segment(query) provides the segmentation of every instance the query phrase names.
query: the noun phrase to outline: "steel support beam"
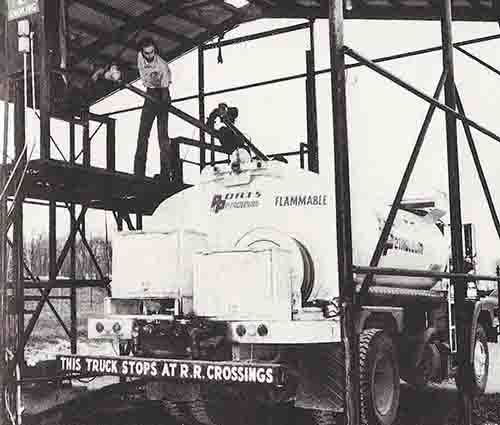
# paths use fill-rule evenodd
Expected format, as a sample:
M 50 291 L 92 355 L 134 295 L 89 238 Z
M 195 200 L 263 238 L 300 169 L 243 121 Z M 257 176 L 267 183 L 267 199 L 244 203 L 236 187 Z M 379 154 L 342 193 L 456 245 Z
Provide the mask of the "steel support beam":
M 107 170 L 111 171 L 115 171 L 116 167 L 116 121 L 113 119 L 109 119 L 111 120 L 107 123 L 106 132 L 106 166 Z
M 319 172 L 318 136 L 317 119 L 317 107 L 316 86 L 316 82 L 314 74 L 315 63 L 313 50 L 306 51 L 306 67 L 307 71 L 306 86 L 306 106 L 308 150 L 308 170 L 317 173 Z
M 70 335 L 71 353 L 76 355 L 77 351 L 78 334 L 77 325 L 77 290 L 73 286 L 70 290 Z M 76 280 L 76 238 L 72 238 L 70 249 L 70 280 Z M 75 165 L 75 154 L 76 150 L 75 143 L 75 125 L 73 122 L 69 124 L 70 140 L 70 149 L 69 156 L 71 165 Z M 76 210 L 75 203 L 69 204 L 70 222 L 71 229 L 76 228 L 76 222 L 75 218 Z
M 204 95 L 205 88 L 204 55 L 204 51 L 202 45 L 198 49 L 198 100 L 199 120 L 203 123 L 205 123 L 205 93 Z M 200 170 L 203 170 L 206 164 L 206 151 L 204 147 L 200 147 Z M 203 129 L 200 129 L 199 135 L 200 141 L 200 145 L 202 146 L 206 143 L 205 132 Z
M 82 138 L 83 164 L 84 166 L 89 167 L 91 163 L 91 148 L 90 143 L 91 145 L 90 131 L 89 114 L 88 110 L 82 112 L 82 119 L 84 123 L 83 126 Z
M 49 17 L 54 15 L 54 10 L 57 10 L 58 2 L 53 0 L 40 0 L 40 24 L 39 35 L 40 74 L 39 78 L 40 86 L 39 106 L 40 114 L 40 157 L 43 159 L 50 159 L 50 118 L 52 98 L 50 53 L 51 49 L 49 37 L 50 26 L 49 22 L 51 21 Z
M 293 75 L 239 86 L 209 92 L 205 92 L 205 97 L 258 87 L 275 84 L 276 83 L 285 82 L 307 77 L 307 72 Z M 371 60 L 374 64 L 396 60 L 436 52 L 442 50 L 442 46 L 437 46 L 429 48 L 411 51 L 393 55 L 380 57 Z M 499 39 L 500 35 L 496 35 L 486 37 L 476 38 L 460 42 L 454 43 L 454 47 L 475 44 Z M 142 109 L 142 105 L 113 111 L 102 115 L 102 117 L 108 117 L 113 115 Z M 198 99 L 198 94 L 174 99 L 173 98 L 172 103 Z M 348 69 L 365 66 L 365 62 L 357 62 L 346 65 L 346 69 Z M 330 68 L 315 71 L 315 76 L 332 72 Z
M 64 329 L 68 336 L 70 335 L 68 330 L 63 320 L 49 299 L 47 299 L 47 304 L 51 310 L 58 321 Z M 25 259 L 23 259 L 23 269 L 27 274 L 27 275 L 32 282 L 40 282 L 39 278 L 33 274 L 26 263 Z M 12 250 L 14 245 L 7 237 L 7 242 Z M 26 289 L 29 281 L 25 280 L 24 283 L 24 289 Z M 29 301 L 30 296 L 24 296 L 25 301 Z M 42 296 L 43 294 L 42 288 L 38 288 Z M 39 297 L 36 299 L 41 299 L 40 295 Z M 35 297 L 30 297 L 33 298 Z
M 7 331 L 7 282 L 6 259 L 6 241 L 7 237 L 6 226 L 7 204 L 5 196 L 0 202 L 0 349 L 3 354 L 8 346 Z M 4 120 L 3 139 L 2 162 L 2 167 L 0 171 L 0 188 L 3 189 L 7 181 L 6 169 L 7 159 L 8 140 L 9 128 L 9 114 L 10 104 L 6 100 L 4 103 Z M 4 391 L 7 377 L 3 372 L 5 369 L 5 360 L 4 356 L 0 356 L 0 394 L 4 394 Z M 6 425 L 7 421 L 3 421 L 6 417 L 5 402 L 5 398 L 0 396 L 0 425 Z M 5 84 L 9 84 L 8 79 Z M 6 22 L 5 27 L 8 27 Z
M 93 287 L 100 288 L 104 288 L 109 285 L 110 279 L 99 280 L 79 279 L 73 280 L 75 281 L 64 279 L 59 279 L 55 281 L 47 281 L 33 282 L 25 281 L 25 289 L 37 289 L 41 288 L 46 291 L 48 288 L 52 289 L 63 288 L 61 289 L 82 288 L 88 288 Z
M 500 222 L 490 190 L 484 173 L 474 141 L 470 128 L 467 124 L 463 123 L 464 129 L 468 143 L 478 175 L 492 218 L 497 234 L 500 240 Z M 456 92 L 457 104 L 459 112 L 463 115 L 465 115 L 464 108 L 457 90 Z
M 20 346 L 23 341 L 24 323 L 24 274 L 22 266 L 23 258 L 23 206 L 21 202 L 13 206 L 13 247 L 12 251 L 13 269 L 13 274 L 15 283 L 17 325 L 17 345 Z M 26 112 L 24 102 L 24 87 L 22 81 L 17 81 L 16 86 L 14 118 L 15 122 L 14 131 L 15 153 L 16 160 L 23 152 L 26 141 L 26 134 L 25 130 L 26 118 Z M 24 363 L 24 350 L 20 352 L 16 352 L 17 358 L 17 362 L 21 368 Z M 20 169 L 23 169 L 23 164 L 20 163 Z M 17 180 L 19 185 L 21 174 Z M 6 232 L 8 225 L 2 230 Z M 24 164 L 26 158 L 21 160 Z
M 499 70 L 471 53 L 459 46 L 455 46 L 456 50 L 457 50 L 474 61 L 478 63 L 489 70 L 493 72 L 497 75 L 500 75 L 500 70 Z
M 452 278 L 457 279 L 464 279 L 467 281 L 477 281 L 481 280 L 490 281 L 500 281 L 500 277 L 493 275 L 480 275 L 464 273 L 458 273 L 436 272 L 424 270 L 404 269 L 392 268 L 356 266 L 353 266 L 354 272 L 362 274 L 372 273 L 372 274 L 388 276 L 413 277 L 423 277 L 441 279 L 448 279 Z
M 309 28 L 309 23 L 304 23 L 285 27 L 257 33 L 235 38 L 230 39 L 218 42 L 207 43 L 201 47 L 205 50 L 222 47 L 230 45 L 237 44 L 269 37 L 287 33 L 295 31 Z
M 343 0 L 329 0 L 329 29 L 330 37 L 331 79 L 333 121 L 335 176 L 336 209 L 337 248 L 338 264 L 339 290 L 341 297 L 341 324 L 345 353 L 345 383 L 344 404 L 348 425 L 359 425 L 359 346 L 355 328 L 354 316 L 355 312 L 355 290 L 353 280 L 351 216 L 350 202 L 349 164 L 345 72 Z
M 452 111 L 446 111 L 447 160 L 448 164 L 448 179 L 449 193 L 452 260 L 453 273 L 464 273 L 464 263 L 460 185 L 459 162 L 457 140 L 457 127 L 456 116 L 450 112 L 456 110 L 456 94 L 454 78 L 453 44 L 452 39 L 452 21 L 451 0 L 444 0 L 441 18 L 441 31 L 443 51 L 443 68 L 447 74 L 445 86 L 445 104 Z M 457 330 L 457 353 L 458 371 L 457 382 L 459 390 L 459 418 L 464 425 L 470 425 L 472 420 L 472 404 L 473 400 L 472 383 L 473 376 L 470 347 L 472 318 L 466 304 L 466 280 L 454 278 L 450 280 L 454 288 L 455 305 Z
M 378 65 L 351 49 L 346 47 L 346 54 L 361 62 L 371 69 L 413 94 L 431 104 L 433 104 L 438 108 L 457 119 L 468 124 L 469 126 L 490 137 L 500 143 L 500 136 L 487 129 L 483 126 L 468 118 L 460 114 L 448 106 L 442 104 L 413 86 L 397 77 Z

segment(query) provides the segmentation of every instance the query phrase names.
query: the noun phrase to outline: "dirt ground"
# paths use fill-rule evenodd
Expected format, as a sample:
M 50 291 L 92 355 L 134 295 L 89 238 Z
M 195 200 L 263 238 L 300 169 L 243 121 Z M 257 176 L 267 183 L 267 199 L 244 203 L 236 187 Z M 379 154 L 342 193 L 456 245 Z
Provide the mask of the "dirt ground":
M 451 425 L 459 423 L 458 414 L 458 394 L 453 381 L 443 385 L 431 385 L 423 391 L 416 391 L 403 383 L 401 390 L 400 415 L 396 425 Z M 476 399 L 474 404 L 473 425 L 500 425 L 500 344 L 490 344 L 490 371 L 486 394 Z M 164 416 L 157 406 L 150 406 L 146 408 L 142 405 L 136 406 L 124 402 L 122 408 L 128 418 L 128 422 L 124 420 L 123 416 L 100 412 L 96 419 L 96 424 L 102 425 L 115 424 L 126 425 L 130 424 L 137 425 L 132 418 L 141 417 L 141 425 L 156 425 L 160 423 L 167 425 L 176 425 L 170 417 L 158 422 L 158 417 Z M 107 378 L 114 382 L 104 382 L 96 381 L 92 383 L 90 390 L 116 382 L 116 378 Z M 59 398 L 59 403 L 49 400 L 52 405 L 64 402 L 63 392 L 57 390 L 53 397 Z M 36 411 L 42 410 L 43 403 L 39 400 L 35 403 L 38 408 L 31 412 L 36 417 Z M 53 355 L 53 349 L 49 346 L 42 348 L 48 354 Z M 65 425 L 76 425 L 72 423 L 58 422 L 57 420 L 50 424 Z M 85 390 L 78 384 L 73 390 L 78 391 Z M 83 343 L 79 350 L 84 352 L 86 347 Z M 296 425 L 291 423 L 283 424 L 272 425 Z M 38 425 L 44 425 L 38 421 L 34 421 Z M 54 348 L 58 348 L 60 344 L 56 344 Z M 25 423 L 33 423 L 29 421 Z
M 400 417 L 397 425 L 453 425 L 459 423 L 458 404 L 458 393 L 453 381 L 446 384 L 430 386 L 423 391 L 417 391 L 406 385 L 402 385 L 400 408 Z M 473 425 L 500 425 L 500 344 L 489 344 L 490 358 L 490 369 L 489 378 L 485 395 L 477 398 L 474 403 L 473 418 Z

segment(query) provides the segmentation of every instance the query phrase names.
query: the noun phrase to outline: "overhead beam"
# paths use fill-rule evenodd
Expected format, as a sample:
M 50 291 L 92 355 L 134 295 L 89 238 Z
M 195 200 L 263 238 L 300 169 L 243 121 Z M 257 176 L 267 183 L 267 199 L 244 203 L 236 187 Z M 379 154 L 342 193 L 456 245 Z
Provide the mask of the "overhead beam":
M 402 6 L 396 7 L 392 4 L 384 6 L 380 5 L 374 6 L 363 4 L 358 0 L 359 6 L 353 6 L 352 10 L 345 10 L 345 19 L 382 20 L 429 20 L 438 21 L 440 18 L 440 8 L 429 6 Z M 297 18 L 328 18 L 328 9 L 322 6 L 318 7 L 305 7 L 297 6 L 279 5 L 273 8 L 264 9 L 264 18 L 288 18 L 292 19 Z M 480 8 L 474 7 L 473 8 L 453 5 L 453 20 L 475 22 L 479 21 L 484 22 L 496 22 L 498 19 L 493 9 L 485 7 Z
M 171 61 L 188 52 L 197 46 L 205 42 L 223 34 L 241 24 L 243 20 L 240 16 L 233 16 L 233 17 L 213 27 L 208 31 L 201 33 L 188 42 L 182 44 L 175 49 L 171 51 L 164 57 L 167 61 Z M 95 99 L 102 100 L 102 97 L 108 94 L 108 92 L 101 91 L 96 93 Z M 133 79 L 127 79 L 128 83 Z
M 106 31 L 99 27 L 95 25 L 87 23 L 75 18 L 68 19 L 68 24 L 70 28 L 74 28 L 78 30 L 86 33 L 89 35 L 96 36 L 97 38 L 101 38 L 109 36 L 111 32 Z M 137 48 L 137 44 L 133 42 L 125 40 L 121 40 L 115 44 L 119 44 L 128 47 L 135 51 Z
M 165 12 L 177 18 L 185 21 L 189 23 L 194 24 L 202 28 L 206 29 L 210 28 L 211 24 L 207 21 L 203 19 L 190 15 L 184 12 L 188 7 L 177 8 L 169 7 L 167 4 L 165 7 Z M 141 0 L 142 2 L 147 4 L 153 7 L 158 5 L 157 0 Z
M 170 61 L 189 51 L 194 47 L 223 34 L 228 31 L 234 28 L 238 25 L 242 23 L 242 18 L 238 16 L 233 16 L 233 17 L 213 27 L 208 31 L 204 32 L 200 34 L 196 37 L 192 39 L 191 43 L 182 44 L 174 50 L 168 53 L 166 59 Z
M 143 29 L 147 26 L 148 31 L 155 33 L 161 36 L 180 43 L 185 43 L 191 41 L 188 37 L 182 35 L 163 28 L 152 23 L 165 13 L 165 5 L 161 5 L 155 8 L 153 8 L 138 16 L 132 16 L 106 4 L 93 0 L 77 0 L 82 4 L 99 12 L 125 22 L 123 25 L 115 29 L 106 36 L 101 38 L 83 49 L 78 56 L 81 60 L 89 56 L 93 56 L 95 52 L 103 49 L 107 44 L 118 43 L 135 31 Z

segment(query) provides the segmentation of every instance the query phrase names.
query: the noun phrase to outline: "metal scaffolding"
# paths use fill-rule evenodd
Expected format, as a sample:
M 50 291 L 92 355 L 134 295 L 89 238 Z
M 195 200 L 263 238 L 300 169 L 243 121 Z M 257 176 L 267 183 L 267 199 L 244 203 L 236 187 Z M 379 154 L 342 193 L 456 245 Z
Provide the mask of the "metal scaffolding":
M 215 132 L 205 124 L 205 101 L 207 97 L 299 79 L 305 79 L 307 134 L 307 143 L 298 141 L 299 150 L 268 155 L 299 155 L 301 166 L 319 173 L 316 76 L 330 72 L 333 119 L 337 246 L 342 318 L 342 337 L 345 348 L 345 406 L 349 425 L 359 424 L 359 370 L 358 336 L 355 330 L 355 316 L 369 298 L 373 275 L 378 274 L 450 278 L 454 286 L 457 307 L 459 386 L 461 416 L 464 424 L 471 424 L 473 399 L 471 354 L 468 348 L 472 319 L 471 305 L 466 299 L 467 280 L 500 280 L 497 276 L 472 276 L 464 273 L 459 167 L 457 147 L 457 120 L 462 122 L 472 156 L 496 230 L 500 239 L 500 223 L 471 132 L 471 127 L 499 142 L 500 137 L 466 116 L 462 100 L 455 84 L 453 54 L 455 49 L 500 76 L 500 72 L 463 48 L 467 45 L 499 39 L 499 35 L 452 43 L 452 0 L 445 0 L 439 10 L 443 45 L 369 60 L 344 44 L 344 15 L 346 7 L 342 0 L 329 0 L 328 5 L 331 67 L 317 71 L 315 64 L 314 20 L 291 26 L 222 41 L 197 43 L 198 63 L 198 93 L 191 96 L 175 99 L 173 103 L 189 100 L 198 100 L 198 119 L 171 105 L 170 112 L 198 128 L 200 132 L 198 140 L 179 138 L 177 143 L 197 147 L 200 153 L 199 162 L 183 161 L 200 167 L 217 162 L 215 152 L 222 152 L 214 142 Z M 11 348 L 14 356 L 7 361 L 6 373 L 1 376 L 0 387 L 20 383 L 12 376 L 17 365 L 22 370 L 24 362 L 24 348 L 45 305 L 49 306 L 70 339 L 72 354 L 77 351 L 77 305 L 76 288 L 94 286 L 108 288 L 109 280 L 103 273 L 86 239 L 85 216 L 89 207 L 113 211 L 119 229 L 126 223 L 130 229 L 142 227 L 142 214 L 150 214 L 162 199 L 182 189 L 178 187 L 164 193 L 152 179 L 142 180 L 116 171 L 115 150 L 116 121 L 111 116 L 140 109 L 141 106 L 114 111 L 101 115 L 92 114 L 88 110 L 62 117 L 68 122 L 70 157 L 66 163 L 52 159 L 50 126 L 54 88 L 50 77 L 55 71 L 49 64 L 49 46 L 46 16 L 50 13 L 50 1 L 41 1 L 40 50 L 40 160 L 26 162 L 25 108 L 23 102 L 23 84 L 15 78 L 15 150 L 20 170 L 25 165 L 38 172 L 40 179 L 51 187 L 49 191 L 42 190 L 30 176 L 24 183 L 29 189 L 13 199 L 10 212 L 6 210 L 8 198 L 3 197 L 0 217 L 2 221 L 2 243 L 0 249 L 0 269 L 2 276 L 0 321 L 7 323 L 0 333 L 0 349 Z M 428 103 L 428 109 L 393 202 L 368 268 L 353 264 L 349 164 L 349 141 L 346 106 L 346 70 L 361 66 L 366 67 Z M 452 244 L 452 273 L 434 273 L 415 270 L 382 269 L 377 266 L 422 146 L 436 108 L 445 112 Z M 205 51 L 220 47 L 288 33 L 301 30 L 309 30 L 310 47 L 305 56 L 306 72 L 294 75 L 210 92 L 206 92 Z M 49 280 L 42 282 L 28 270 L 23 257 L 23 204 L 28 198 L 44 200 L 49 209 Z M 383 68 L 380 63 L 442 50 L 443 69 L 434 93 L 427 95 Z M 99 192 L 95 203 L 96 193 L 82 189 L 76 193 L 65 188 L 58 191 L 55 184 L 62 175 L 78 180 L 89 175 L 93 183 L 113 182 L 113 186 L 120 194 L 145 192 L 147 196 L 134 203 L 122 202 L 111 192 Z M 75 242 L 78 233 L 100 275 L 98 280 L 78 280 L 76 274 Z M 98 171 L 91 164 L 91 141 L 102 126 L 106 128 L 106 169 Z M 62 204 L 68 210 L 71 222 L 68 238 L 58 256 L 56 234 L 56 208 Z M 70 288 L 70 326 L 64 322 L 51 302 L 51 291 L 55 288 Z M 37 288 L 40 292 L 37 305 L 25 327 L 25 293 L 26 288 Z M 13 230 L 11 253 L 14 280 L 7 279 L 6 255 L 8 242 L 7 231 L 12 224 Z M 80 155 L 75 152 L 75 128 L 82 125 L 82 164 L 76 164 Z M 70 258 L 71 280 L 58 280 L 59 272 L 68 254 Z M 367 273 L 358 293 L 353 282 L 353 272 Z M 90 121 L 98 121 L 99 127 L 90 135 Z M 7 166 L 3 165 L 2 186 L 5 187 Z M 353 58 L 357 63 L 346 65 L 346 56 Z M 145 96 L 133 86 L 126 84 L 128 89 Z M 21 182 L 18 175 L 13 180 L 12 187 Z M 136 225 L 131 222 L 130 214 L 136 214 Z M 438 100 L 444 89 L 445 104 Z M 16 332 L 15 342 L 7 328 Z M 206 143 L 206 133 L 211 136 L 211 143 Z M 13 298 L 15 305 L 10 305 L 9 300 Z

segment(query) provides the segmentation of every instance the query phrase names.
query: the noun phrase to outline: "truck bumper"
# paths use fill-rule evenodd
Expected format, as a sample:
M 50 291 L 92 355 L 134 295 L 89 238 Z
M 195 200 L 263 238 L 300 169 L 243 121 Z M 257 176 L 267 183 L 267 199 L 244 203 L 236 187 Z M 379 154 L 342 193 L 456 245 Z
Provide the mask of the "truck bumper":
M 286 367 L 280 364 L 270 363 L 257 363 L 217 361 L 180 360 L 174 359 L 143 358 L 124 356 L 108 357 L 104 356 L 72 355 L 57 355 L 58 368 L 61 372 L 68 373 L 88 374 L 159 379 L 170 379 L 179 382 L 212 382 L 238 384 L 258 384 L 279 387 L 284 386 L 287 380 Z

